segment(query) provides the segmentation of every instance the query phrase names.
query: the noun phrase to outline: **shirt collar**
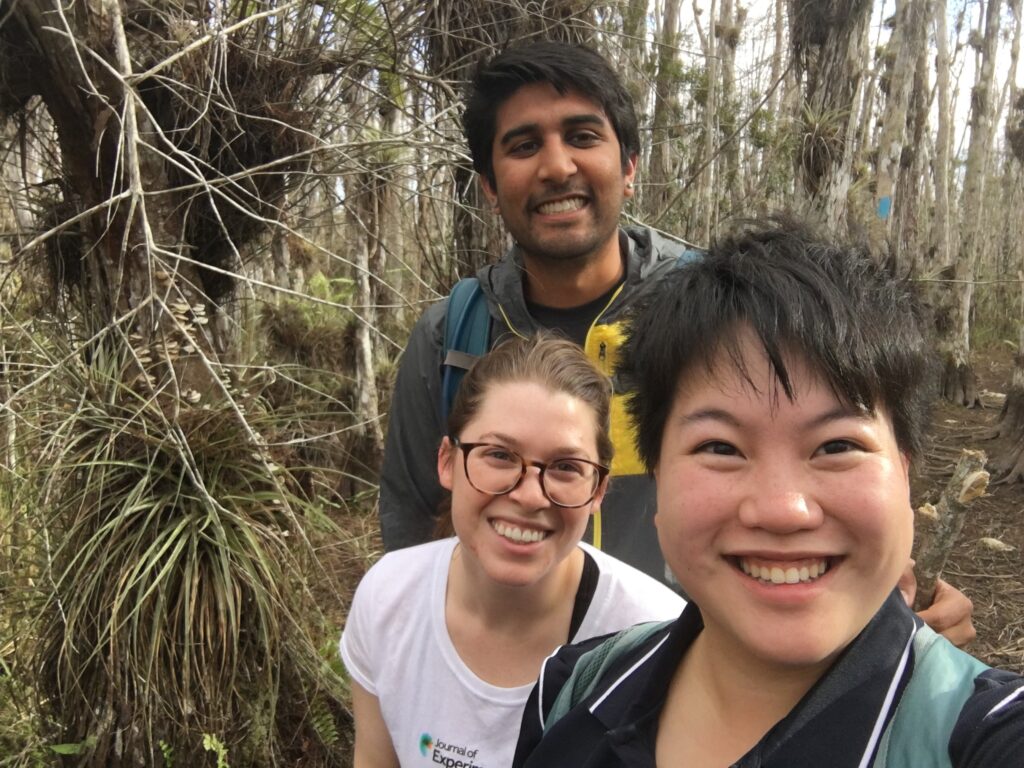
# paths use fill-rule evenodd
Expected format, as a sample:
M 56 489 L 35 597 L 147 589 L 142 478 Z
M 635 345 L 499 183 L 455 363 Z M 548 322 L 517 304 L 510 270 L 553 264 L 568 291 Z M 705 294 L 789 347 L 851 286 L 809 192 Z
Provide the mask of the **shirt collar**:
M 895 589 L 866 627 L 842 653 L 831 668 L 782 721 L 776 724 L 736 765 L 740 768 L 768 768 L 775 766 L 794 768 L 857 766 L 865 750 L 873 750 L 872 733 L 876 736 L 888 723 L 912 670 L 912 661 L 901 665 L 920 620 L 908 609 L 899 592 Z M 654 650 L 654 642 L 643 650 L 650 656 L 610 686 L 613 690 L 598 704 L 592 707 L 592 713 L 608 730 L 614 749 L 631 765 L 652 765 L 659 715 L 675 671 L 685 653 L 704 626 L 697 606 L 691 601 Z
M 528 310 L 524 290 L 525 267 L 519 247 L 513 244 L 499 263 L 485 266 L 476 273 L 485 292 L 491 294 L 495 302 L 502 306 L 514 330 L 522 335 L 528 335 L 538 329 L 538 325 Z M 620 228 L 618 234 L 621 254 L 623 254 L 625 272 L 624 281 L 629 286 L 641 283 L 642 259 L 651 252 L 649 246 L 644 252 L 628 231 Z M 625 298 L 621 293 L 614 303 L 620 304 Z

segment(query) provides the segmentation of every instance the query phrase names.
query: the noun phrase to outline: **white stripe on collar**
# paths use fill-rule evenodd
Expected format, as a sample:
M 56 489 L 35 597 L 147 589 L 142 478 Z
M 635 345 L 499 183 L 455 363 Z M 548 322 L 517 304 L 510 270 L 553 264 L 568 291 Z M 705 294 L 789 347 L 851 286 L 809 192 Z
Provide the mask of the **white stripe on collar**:
M 626 679 L 631 676 L 634 671 L 645 663 L 664 643 L 669 638 L 669 633 L 666 633 L 662 639 L 648 652 L 640 659 L 636 662 L 609 686 L 605 691 L 590 707 L 589 710 L 593 715 L 600 705 L 615 689 L 620 684 Z
M 562 646 L 559 646 L 548 656 L 542 664 L 540 674 L 536 688 L 537 690 L 538 720 L 543 731 L 546 727 L 543 703 L 544 699 L 544 687 L 547 664 L 555 657 Z
M 1009 705 L 1013 701 L 1018 698 L 1024 697 L 1024 686 L 1018 688 L 999 702 L 985 715 L 984 719 L 994 715 Z

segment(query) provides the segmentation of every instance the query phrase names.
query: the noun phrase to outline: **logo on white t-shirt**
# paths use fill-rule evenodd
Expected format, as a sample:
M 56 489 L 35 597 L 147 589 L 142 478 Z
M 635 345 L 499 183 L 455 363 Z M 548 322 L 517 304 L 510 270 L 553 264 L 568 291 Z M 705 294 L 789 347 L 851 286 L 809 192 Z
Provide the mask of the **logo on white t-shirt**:
M 419 739 L 419 750 L 422 756 L 431 756 L 431 762 L 450 768 L 484 768 L 473 760 L 478 754 L 478 749 L 472 749 L 452 743 L 448 743 L 440 739 L 435 740 L 429 733 L 423 732 Z
M 423 733 L 420 737 L 419 748 L 421 755 L 426 756 L 433 750 L 434 744 L 433 739 L 429 733 Z

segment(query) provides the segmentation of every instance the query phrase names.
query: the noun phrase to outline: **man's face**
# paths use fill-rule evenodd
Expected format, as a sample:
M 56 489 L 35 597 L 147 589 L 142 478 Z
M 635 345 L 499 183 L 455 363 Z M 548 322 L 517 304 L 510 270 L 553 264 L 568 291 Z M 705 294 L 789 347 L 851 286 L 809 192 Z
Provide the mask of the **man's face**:
M 492 154 L 495 185 L 482 178 L 485 195 L 499 213 L 527 260 L 548 261 L 592 260 L 613 252 L 618 255 L 617 228 L 624 199 L 632 196 L 631 184 L 635 170 L 635 157 L 623 170 L 618 137 L 600 106 L 572 90 L 563 95 L 547 82 L 523 85 L 498 109 Z

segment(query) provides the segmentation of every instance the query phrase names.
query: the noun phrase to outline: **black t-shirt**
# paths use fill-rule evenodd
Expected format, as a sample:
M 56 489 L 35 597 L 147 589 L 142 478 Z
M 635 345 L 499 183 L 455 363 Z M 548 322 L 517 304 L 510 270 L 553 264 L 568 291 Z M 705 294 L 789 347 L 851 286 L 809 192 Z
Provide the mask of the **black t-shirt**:
M 590 302 L 579 306 L 567 308 L 553 308 L 527 301 L 527 308 L 530 314 L 540 326 L 559 333 L 583 348 L 590 328 L 601 312 L 607 305 L 623 281 L 619 281 L 608 291 Z

